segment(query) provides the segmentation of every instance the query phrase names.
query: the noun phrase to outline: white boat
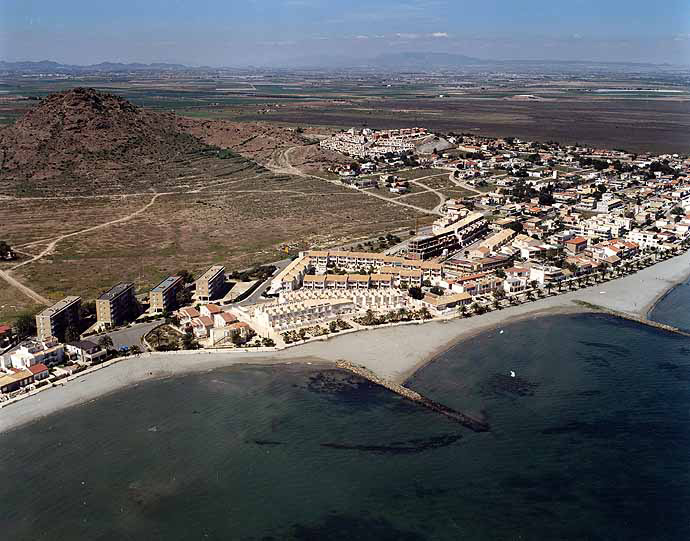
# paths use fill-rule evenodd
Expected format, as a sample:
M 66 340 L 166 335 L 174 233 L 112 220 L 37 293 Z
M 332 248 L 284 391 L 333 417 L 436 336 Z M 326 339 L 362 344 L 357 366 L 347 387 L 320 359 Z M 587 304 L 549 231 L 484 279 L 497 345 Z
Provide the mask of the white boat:
M 510 376 L 511 378 L 515 378 L 516 377 L 516 373 L 515 372 L 511 370 L 510 372 Z

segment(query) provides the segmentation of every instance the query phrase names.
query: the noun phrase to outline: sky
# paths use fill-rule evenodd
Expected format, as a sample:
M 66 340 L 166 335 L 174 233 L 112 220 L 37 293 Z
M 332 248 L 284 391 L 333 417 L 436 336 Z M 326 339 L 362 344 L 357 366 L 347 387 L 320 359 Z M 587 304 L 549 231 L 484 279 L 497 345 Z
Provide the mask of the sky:
M 167 62 L 215 66 L 290 66 L 318 59 L 364 59 L 387 53 L 412 51 L 456 53 L 485 59 L 576 60 L 668 63 L 690 65 L 690 0 L 262 0 L 0 0 L 0 61 L 49 60 L 74 64 L 87 64 L 105 61 L 138 62 Z

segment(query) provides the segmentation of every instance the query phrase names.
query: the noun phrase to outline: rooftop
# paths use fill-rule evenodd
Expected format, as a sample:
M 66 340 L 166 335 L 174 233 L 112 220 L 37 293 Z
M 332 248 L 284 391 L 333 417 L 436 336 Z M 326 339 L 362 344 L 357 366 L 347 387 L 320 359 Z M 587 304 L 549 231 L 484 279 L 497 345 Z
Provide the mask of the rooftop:
M 52 316 L 62 311 L 71 306 L 75 303 L 81 301 L 81 297 L 77 296 L 68 296 L 61 300 L 55 304 L 39 313 L 38 316 L 45 316 L 47 317 Z
M 207 280 L 211 280 L 220 273 L 224 273 L 225 267 L 221 265 L 214 265 L 207 270 L 197 281 Z
M 161 282 L 151 290 L 152 293 L 161 292 L 166 290 L 175 284 L 181 278 L 178 276 L 169 276 Z
M 130 288 L 134 287 L 134 283 L 121 282 L 113 287 L 109 290 L 101 294 L 98 298 L 98 300 L 112 300 Z

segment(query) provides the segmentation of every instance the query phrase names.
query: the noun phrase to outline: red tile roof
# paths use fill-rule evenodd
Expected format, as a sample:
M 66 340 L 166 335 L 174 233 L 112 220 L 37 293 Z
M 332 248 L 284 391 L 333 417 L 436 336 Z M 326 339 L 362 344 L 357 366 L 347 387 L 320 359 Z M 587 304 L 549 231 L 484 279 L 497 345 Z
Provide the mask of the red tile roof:
M 28 370 L 34 375 L 36 375 L 49 370 L 47 366 L 42 363 L 38 363 L 36 364 L 28 367 Z

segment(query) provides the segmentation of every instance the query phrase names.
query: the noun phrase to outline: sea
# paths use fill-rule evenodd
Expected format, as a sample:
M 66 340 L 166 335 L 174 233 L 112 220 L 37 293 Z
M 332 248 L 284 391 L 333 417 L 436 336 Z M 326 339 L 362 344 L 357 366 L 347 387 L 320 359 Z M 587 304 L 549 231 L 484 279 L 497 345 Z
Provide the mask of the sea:
M 0 540 L 399 540 L 690 540 L 690 339 L 603 315 L 558 315 L 521 321 L 462 342 L 419 371 L 406 385 L 441 403 L 488 419 L 492 430 L 477 434 L 438 414 L 419 407 L 351 375 L 314 366 L 238 367 L 144 383 L 0 435 Z M 690 282 L 666 295 L 651 314 L 662 321 L 690 330 Z

